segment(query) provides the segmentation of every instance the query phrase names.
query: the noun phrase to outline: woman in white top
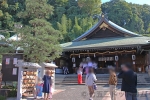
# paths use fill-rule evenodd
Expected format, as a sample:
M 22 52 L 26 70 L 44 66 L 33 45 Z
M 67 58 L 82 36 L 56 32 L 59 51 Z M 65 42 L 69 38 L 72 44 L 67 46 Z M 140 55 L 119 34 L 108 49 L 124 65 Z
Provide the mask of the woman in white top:
M 94 73 L 93 68 L 89 68 L 89 72 L 86 76 L 85 83 L 88 87 L 90 98 L 89 100 L 94 100 L 92 99 L 94 94 L 94 90 L 93 86 L 94 84 L 97 79 Z

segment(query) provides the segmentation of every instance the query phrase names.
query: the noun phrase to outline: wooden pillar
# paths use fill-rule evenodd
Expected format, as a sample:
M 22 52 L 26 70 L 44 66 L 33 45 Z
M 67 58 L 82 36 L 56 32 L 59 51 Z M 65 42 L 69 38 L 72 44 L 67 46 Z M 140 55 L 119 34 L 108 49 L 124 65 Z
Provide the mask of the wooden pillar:
M 142 67 L 142 72 L 145 73 L 145 69 L 143 64 Z
M 133 70 L 136 72 L 136 70 L 135 61 L 136 57 L 133 53 L 131 57 L 132 57 Z
M 132 61 L 133 65 L 133 70 L 136 72 L 135 60 L 134 62 L 134 60 Z
M 118 61 L 116 61 L 116 71 L 119 71 L 119 68 Z
M 119 58 L 117 54 L 116 54 L 115 58 L 116 64 L 116 70 L 119 71 L 118 68 L 118 62 Z

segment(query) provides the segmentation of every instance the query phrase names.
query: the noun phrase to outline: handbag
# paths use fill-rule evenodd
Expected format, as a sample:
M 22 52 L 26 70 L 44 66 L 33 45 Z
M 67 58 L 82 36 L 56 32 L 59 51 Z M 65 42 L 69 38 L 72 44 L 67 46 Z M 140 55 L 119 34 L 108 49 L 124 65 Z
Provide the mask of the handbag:
M 93 83 L 93 89 L 96 90 L 97 90 L 97 84 L 95 83 Z

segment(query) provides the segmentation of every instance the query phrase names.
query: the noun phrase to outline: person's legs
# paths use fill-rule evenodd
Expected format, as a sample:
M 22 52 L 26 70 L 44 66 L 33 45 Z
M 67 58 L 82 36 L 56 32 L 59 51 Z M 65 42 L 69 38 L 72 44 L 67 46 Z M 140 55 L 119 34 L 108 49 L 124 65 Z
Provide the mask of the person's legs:
M 116 100 L 115 95 L 116 90 L 116 86 L 115 85 L 111 85 L 109 86 L 110 88 L 110 92 L 111 100 Z
M 47 97 L 45 92 L 44 95 L 44 100 L 46 100 L 46 96 Z
M 91 87 L 91 91 L 92 95 L 91 93 L 92 97 L 93 99 L 94 93 L 94 89 L 92 85 Z
M 113 92 L 112 85 L 109 85 L 110 93 L 111 100 L 113 100 Z
M 114 100 L 116 100 L 116 85 L 114 85 L 113 92 L 113 96 Z
M 133 93 L 132 96 L 132 100 L 137 100 L 137 93 Z
M 89 94 L 90 96 L 91 93 L 90 86 L 88 86 Z
M 88 86 L 90 98 L 93 98 L 94 94 L 94 90 L 92 86 Z
M 132 100 L 132 93 L 126 92 L 125 91 L 125 96 L 126 100 Z
M 92 97 L 92 93 L 91 86 L 88 86 L 89 92 L 90 97 Z
M 49 93 L 47 93 L 46 100 L 49 100 Z

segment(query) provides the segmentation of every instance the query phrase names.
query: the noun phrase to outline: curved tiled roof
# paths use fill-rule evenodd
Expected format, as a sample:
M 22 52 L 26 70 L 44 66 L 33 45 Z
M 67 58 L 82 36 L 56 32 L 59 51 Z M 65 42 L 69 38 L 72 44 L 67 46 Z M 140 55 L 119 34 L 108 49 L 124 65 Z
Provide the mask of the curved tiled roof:
M 105 23 L 116 30 L 122 33 L 126 34 L 130 36 L 142 36 L 140 35 L 139 35 L 124 28 L 119 26 L 116 24 L 110 21 L 104 17 L 101 17 L 98 23 L 96 24 L 90 29 L 80 36 L 74 40 L 72 41 L 77 41 L 81 40 L 90 34 L 96 29 L 104 22 Z M 102 16 L 104 16 L 103 14 Z
M 123 47 L 132 47 L 136 46 L 135 47 L 147 44 L 150 44 L 150 37 L 144 37 L 140 36 L 142 37 L 126 37 L 110 38 L 106 38 L 91 40 L 78 41 L 70 42 L 62 44 L 61 43 L 61 47 L 62 47 L 64 51 L 73 50 L 91 49 L 92 49 L 99 48 L 97 49 L 104 48 L 115 48 L 120 47 L 118 48 Z

